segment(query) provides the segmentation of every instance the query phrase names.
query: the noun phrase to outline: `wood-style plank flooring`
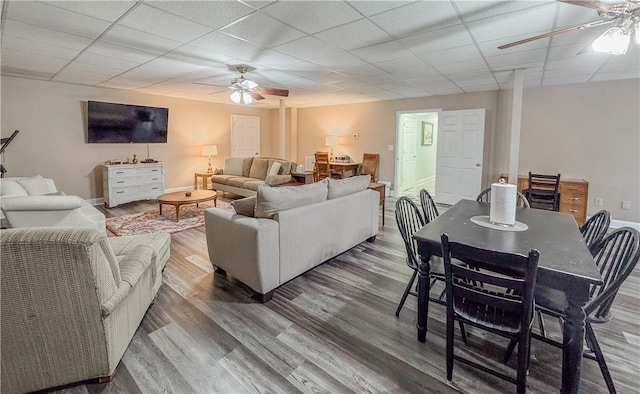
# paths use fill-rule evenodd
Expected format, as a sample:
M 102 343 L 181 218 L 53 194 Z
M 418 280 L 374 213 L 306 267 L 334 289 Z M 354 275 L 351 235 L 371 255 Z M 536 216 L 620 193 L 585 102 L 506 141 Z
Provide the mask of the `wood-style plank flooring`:
M 425 344 L 418 342 L 416 336 L 416 299 L 410 295 L 398 319 L 394 316 L 395 308 L 412 272 L 406 265 L 404 247 L 395 223 L 393 199 L 387 199 L 386 226 L 381 227 L 375 243 L 363 243 L 280 287 L 271 302 L 262 305 L 251 298 L 249 289 L 231 277 L 214 275 L 207 255 L 204 226 L 172 235 L 171 256 L 164 272 L 164 281 L 156 301 L 149 309 L 117 369 L 112 383 L 75 385 L 55 391 L 67 393 L 322 393 L 482 393 L 515 392 L 515 386 L 459 363 L 455 363 L 453 383 L 447 384 L 445 372 L 444 307 L 434 304 L 430 307 L 429 330 Z M 613 321 L 595 328 L 619 393 L 640 393 L 640 276 L 637 269 L 620 290 L 613 309 Z M 561 373 L 561 353 L 559 349 L 533 340 L 528 386 L 531 393 L 559 392 Z M 509 370 L 515 366 L 515 356 L 506 367 L 500 361 L 508 341 L 469 326 L 469 346 L 464 346 L 458 337 L 456 352 L 475 359 L 486 360 L 491 367 Z M 582 370 L 581 393 L 607 393 L 597 362 L 584 359 Z M 157 207 L 151 202 L 139 202 L 102 210 L 108 216 L 136 213 Z M 558 323 L 547 318 L 548 329 L 559 338 Z

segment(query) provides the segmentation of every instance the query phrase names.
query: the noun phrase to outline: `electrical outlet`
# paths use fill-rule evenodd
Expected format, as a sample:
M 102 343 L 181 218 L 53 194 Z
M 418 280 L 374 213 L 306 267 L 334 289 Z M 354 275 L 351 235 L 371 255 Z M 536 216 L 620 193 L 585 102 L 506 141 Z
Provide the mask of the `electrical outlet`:
M 393 151 L 394 149 L 394 145 L 388 145 L 388 151 Z
M 631 202 L 629 201 L 622 201 L 622 209 L 625 210 L 630 210 L 631 208 Z
M 603 202 L 603 199 L 601 198 L 595 198 L 594 205 L 597 206 L 602 206 Z
M 355 133 L 354 132 L 353 137 L 354 139 L 358 139 L 359 138 L 359 134 Z

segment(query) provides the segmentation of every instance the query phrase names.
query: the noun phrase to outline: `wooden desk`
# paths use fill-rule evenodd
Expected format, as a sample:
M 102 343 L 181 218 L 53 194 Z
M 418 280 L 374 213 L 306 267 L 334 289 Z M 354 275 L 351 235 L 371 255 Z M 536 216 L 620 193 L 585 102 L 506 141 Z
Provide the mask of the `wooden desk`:
M 339 174 L 342 179 L 346 178 L 345 171 L 352 171 L 352 176 L 356 175 L 357 169 L 360 167 L 361 163 L 357 163 L 329 162 L 331 170 Z
M 579 387 L 586 317 L 583 308 L 589 299 L 589 290 L 591 285 L 602 283 L 602 278 L 571 214 L 536 209 L 516 208 L 516 220 L 529 225 L 527 231 L 517 232 L 503 231 L 491 229 L 474 224 L 469 219 L 474 216 L 489 215 L 489 204 L 466 200 L 461 200 L 421 229 L 414 236 L 418 243 L 418 250 L 421 260 L 418 272 L 418 340 L 424 342 L 426 337 L 429 294 L 429 258 L 433 255 L 442 256 L 440 239 L 441 233 L 447 233 L 453 241 L 489 250 L 526 255 L 531 248 L 537 248 L 540 253 L 537 278 L 537 284 L 560 290 L 566 294 L 568 304 L 565 314 L 567 318 L 563 327 L 562 393 L 577 393 Z
M 206 173 L 195 173 L 194 176 L 194 190 L 198 190 L 198 177 L 202 178 L 202 181 L 203 189 L 208 190 L 210 189 L 207 187 L 208 183 L 208 179 L 212 177 L 215 173 L 208 173 L 204 172 Z
M 582 226 L 586 220 L 587 205 L 588 197 L 588 182 L 583 179 L 569 179 L 561 177 L 559 185 L 560 204 L 559 211 L 572 214 L 575 218 L 578 225 Z M 528 186 L 528 175 L 518 175 L 517 190 L 522 193 Z M 500 177 L 508 181 L 508 175 L 502 173 Z
M 375 191 L 378 191 L 380 195 L 380 205 L 382 208 L 382 224 L 384 227 L 385 221 L 385 209 L 386 189 L 385 184 L 379 183 L 375 183 L 371 182 L 368 187 L 368 189 L 371 189 Z

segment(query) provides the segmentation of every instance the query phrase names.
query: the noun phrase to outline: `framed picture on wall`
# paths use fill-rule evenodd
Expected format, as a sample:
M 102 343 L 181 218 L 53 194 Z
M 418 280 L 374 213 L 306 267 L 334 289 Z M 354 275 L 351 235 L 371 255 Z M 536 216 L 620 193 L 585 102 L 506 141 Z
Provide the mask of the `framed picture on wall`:
M 423 121 L 422 124 L 422 145 L 432 145 L 433 143 L 433 135 L 434 125 L 431 123 Z

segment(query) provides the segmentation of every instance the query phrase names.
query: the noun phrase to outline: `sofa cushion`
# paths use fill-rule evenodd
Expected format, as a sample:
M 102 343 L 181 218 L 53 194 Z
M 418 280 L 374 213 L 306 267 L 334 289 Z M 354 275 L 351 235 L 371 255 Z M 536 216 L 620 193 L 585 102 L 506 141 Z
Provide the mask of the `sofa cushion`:
M 272 218 L 277 212 L 327 200 L 327 194 L 328 188 L 326 182 L 319 182 L 300 186 L 289 186 L 273 188 L 268 186 L 260 186 L 257 191 L 257 198 L 255 216 L 261 218 Z
M 233 157 L 225 159 L 224 168 L 224 174 L 227 175 L 243 176 L 243 164 L 244 158 L 236 158 Z
M 242 176 L 247 177 L 251 176 L 250 175 L 250 171 L 253 161 L 254 158 L 252 157 L 246 157 L 248 158 L 244 158 L 243 163 L 242 172 Z
M 246 178 L 251 180 L 249 180 L 243 183 L 243 188 L 246 189 L 250 190 L 257 191 L 258 187 L 266 184 L 266 181 L 258 180 L 251 178 Z
M 19 184 L 17 180 L 9 179 L 2 179 L 0 182 L 0 196 L 27 196 L 28 194 L 26 190 Z
M 44 195 L 52 192 L 56 192 L 55 187 L 52 191 L 51 185 L 40 175 L 39 175 L 28 178 L 22 179 L 17 181 L 24 189 L 29 195 Z
M 338 180 L 330 178 L 327 178 L 328 182 L 328 195 L 327 199 L 332 199 L 355 193 L 359 191 L 367 189 L 367 188 L 371 180 L 371 175 L 362 175 Z
M 255 179 L 239 176 L 235 176 L 237 177 L 232 177 L 227 180 L 225 184 L 226 185 L 235 187 L 240 188 L 244 188 L 245 181 L 246 182 L 255 180 Z
M 231 204 L 234 209 L 238 214 L 251 217 L 255 217 L 256 196 L 249 197 L 232 201 Z
M 267 174 L 267 176 L 274 175 L 279 175 L 282 168 L 282 165 L 278 162 L 271 160 L 269 160 L 269 168 Z
M 278 172 L 278 173 L 271 175 L 286 175 L 291 173 L 291 169 L 292 163 L 289 161 L 277 159 L 270 159 L 269 162 L 269 171 L 271 171 L 272 166 L 277 163 L 279 163 L 281 167 Z
M 285 175 L 268 175 L 266 179 L 265 178 L 265 183 L 271 186 L 281 185 L 282 184 L 286 183 L 291 182 L 291 177 L 290 173 Z
M 269 159 L 254 158 L 251 167 L 249 175 L 250 178 L 254 178 L 264 180 L 266 179 L 267 172 L 269 163 Z
M 236 175 L 213 175 L 211 178 L 212 183 L 226 184 L 229 179 L 239 177 Z

